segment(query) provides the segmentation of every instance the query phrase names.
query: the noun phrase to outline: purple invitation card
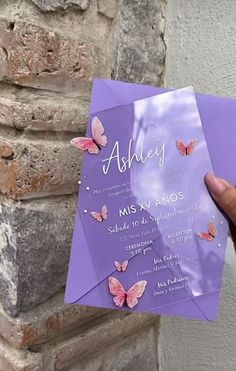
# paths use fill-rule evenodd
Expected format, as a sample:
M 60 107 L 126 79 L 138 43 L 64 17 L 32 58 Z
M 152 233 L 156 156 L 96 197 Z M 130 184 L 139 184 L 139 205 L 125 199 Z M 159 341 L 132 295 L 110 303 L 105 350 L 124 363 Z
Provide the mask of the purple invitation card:
M 208 320 L 214 319 L 201 302 L 202 298 L 220 290 L 228 228 L 227 222 L 210 197 L 204 183 L 204 175 L 208 172 L 213 172 L 210 158 L 194 94 L 190 87 L 147 98 L 99 112 L 90 116 L 86 138 L 74 138 L 71 143 L 84 152 L 84 161 L 81 179 L 77 213 L 66 293 L 66 302 L 117 309 L 136 311 L 182 315 L 178 307 L 190 301 L 195 309 L 183 316 Z

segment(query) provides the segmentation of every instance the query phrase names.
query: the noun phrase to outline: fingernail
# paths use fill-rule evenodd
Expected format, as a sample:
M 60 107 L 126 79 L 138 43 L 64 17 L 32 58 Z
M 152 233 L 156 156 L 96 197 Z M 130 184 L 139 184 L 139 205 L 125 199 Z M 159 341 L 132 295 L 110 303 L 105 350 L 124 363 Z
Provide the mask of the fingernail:
M 222 195 L 226 188 L 226 187 L 223 181 L 212 174 L 211 175 L 210 173 L 205 176 L 205 181 L 207 186 L 209 190 L 213 195 L 218 196 Z

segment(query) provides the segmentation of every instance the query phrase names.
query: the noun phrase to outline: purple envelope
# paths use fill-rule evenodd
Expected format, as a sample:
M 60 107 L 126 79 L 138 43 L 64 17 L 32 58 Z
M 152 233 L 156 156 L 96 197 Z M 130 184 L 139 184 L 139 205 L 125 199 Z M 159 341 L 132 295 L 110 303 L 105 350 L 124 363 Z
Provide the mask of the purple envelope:
M 77 214 L 76 226 L 74 234 L 66 292 L 66 302 L 114 308 L 105 288 L 106 283 L 103 278 L 111 274 L 116 277 L 121 277 L 111 270 L 112 268 L 103 256 L 101 259 L 99 252 L 91 251 L 89 246 L 96 244 L 96 236 L 93 232 L 98 226 L 84 222 L 84 216 Z M 236 182 L 236 176 L 230 166 L 232 159 L 236 159 L 236 150 L 233 146 L 234 120 L 236 110 L 236 101 L 229 99 L 197 95 L 197 102 L 214 170 L 216 174 L 225 178 L 232 182 Z M 219 296 L 219 290 L 224 258 L 224 249 L 217 257 L 220 261 L 215 261 L 214 250 L 207 261 L 208 267 L 197 266 L 195 270 L 202 269 L 206 276 L 202 275 L 203 281 L 198 287 L 190 285 L 190 291 L 184 290 L 173 299 L 173 292 L 171 302 L 162 295 L 161 303 L 156 306 L 151 303 L 148 307 L 141 303 L 138 310 L 167 315 L 177 315 L 197 319 L 212 320 L 216 319 Z M 130 108 L 132 103 L 143 98 L 147 98 L 165 92 L 165 89 L 107 80 L 94 80 L 91 105 L 91 118 L 99 114 L 105 121 L 110 119 L 109 112 L 114 115 L 114 110 L 109 110 L 116 108 L 117 116 L 121 117 L 125 110 L 122 106 L 126 105 L 126 113 Z M 136 269 L 146 262 L 139 254 L 129 261 L 131 268 Z M 206 274 L 208 269 L 214 270 L 217 266 L 214 284 L 208 282 L 210 277 Z M 156 259 L 158 267 L 158 248 L 153 248 L 151 259 Z M 171 266 L 174 280 L 179 274 L 179 267 Z M 162 233 L 156 231 L 152 237 L 157 243 Z M 211 170 L 207 159 L 208 153 L 205 154 L 206 171 Z M 203 225 L 190 226 L 200 231 L 207 219 L 203 219 Z M 224 243 L 226 230 L 223 226 L 222 235 L 222 246 Z M 204 255 L 207 242 L 203 242 L 203 249 L 198 250 Z M 96 173 L 96 160 L 93 166 L 89 171 Z M 89 202 L 89 198 L 84 198 L 84 209 Z M 215 211 L 214 217 L 220 220 L 221 216 Z M 133 176 L 138 177 L 139 173 L 135 171 Z M 166 257 L 170 252 L 167 245 Z M 227 133 L 227 140 L 222 140 Z M 145 226 L 141 229 L 145 232 Z M 148 227 L 145 233 L 149 233 Z M 79 248 L 76 247 L 79 240 Z M 129 275 L 126 279 L 129 283 Z M 87 177 L 91 176 L 88 171 Z M 151 132 L 150 141 L 153 136 Z M 112 243 L 115 244 L 116 238 Z M 159 296 L 160 291 L 157 290 Z

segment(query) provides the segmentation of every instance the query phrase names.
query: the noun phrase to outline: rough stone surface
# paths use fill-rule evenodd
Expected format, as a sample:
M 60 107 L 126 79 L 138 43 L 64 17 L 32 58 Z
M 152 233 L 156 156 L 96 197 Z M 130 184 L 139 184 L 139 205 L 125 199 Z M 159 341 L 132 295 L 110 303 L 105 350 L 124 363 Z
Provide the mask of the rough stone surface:
M 28 351 L 18 351 L 10 347 L 7 343 L 0 339 L 0 371 L 43 371 L 42 359 L 42 355 L 37 353 L 33 353 Z
M 113 76 L 117 79 L 134 82 L 150 83 L 158 85 L 162 82 L 165 58 L 165 44 L 164 40 L 165 22 L 165 1 L 159 0 L 150 1 L 148 0 L 124 0 L 120 6 L 116 32 L 117 42 L 115 56 L 115 64 Z
M 41 200 L 17 202 L 1 199 L 0 228 L 1 232 L 0 237 L 1 254 L 0 257 L 0 280 L 1 288 L 0 295 L 4 308 L 12 315 L 16 315 L 21 311 L 25 311 L 48 298 L 57 291 L 65 284 L 74 219 L 75 202 L 76 202 L 75 196 L 65 198 L 59 197 L 49 198 L 42 202 Z
M 0 126 L 13 128 L 26 131 L 49 131 L 58 132 L 58 138 L 59 140 L 62 132 L 72 132 L 76 134 L 80 133 L 84 134 L 87 125 L 89 101 L 88 97 L 71 97 L 50 93 L 44 91 L 36 93 L 34 90 L 30 91 L 26 88 L 10 88 L 6 85 L 0 85 Z
M 159 322 L 159 317 L 148 314 L 129 313 L 125 311 L 108 310 L 76 305 L 63 305 L 63 292 L 60 292 L 51 299 L 26 313 L 21 313 L 19 317 L 13 318 L 8 315 L 0 308 L 0 355 L 0 370 L 26 370 L 31 371 L 35 368 L 16 368 L 23 359 L 23 365 L 40 365 L 42 354 L 42 370 L 49 371 L 55 370 L 86 371 L 100 370 L 102 363 L 105 371 L 133 371 L 135 366 L 146 371 L 157 370 L 157 333 Z M 22 349 L 33 349 L 34 355 L 29 352 L 13 350 L 12 346 Z M 7 340 L 9 344 L 6 349 L 3 338 Z M 10 368 L 9 358 L 13 363 L 15 368 Z M 41 367 L 34 370 L 41 371 Z M 1 368 L 4 363 L 5 369 Z
M 85 361 L 71 367 L 69 371 L 141 371 L 139 370 L 148 371 L 158 371 L 157 342 L 157 336 L 156 332 L 158 331 L 157 327 L 152 325 L 150 328 L 143 329 L 128 337 L 120 339 L 120 342 L 110 347 L 105 351 L 95 355 L 94 358 Z M 165 370 L 169 371 L 173 370 Z
M 75 6 L 79 8 L 77 9 L 84 10 L 88 7 L 89 3 L 90 0 L 32 0 L 41 10 L 46 11 L 54 11 L 60 9 L 66 9 L 71 6 Z
M 21 135 L 18 139 L 17 133 L 15 138 L 11 137 L 7 139 L 7 135 L 2 133 L 0 140 L 0 170 L 1 174 L 0 181 L 0 191 L 15 199 L 23 199 L 39 197 L 50 195 L 69 194 L 73 194 L 77 189 L 81 163 L 81 152 L 72 146 L 69 141 L 73 137 L 66 137 L 63 142 L 63 134 L 57 136 L 51 140 L 48 133 L 34 140 L 29 137 L 24 140 Z
M 51 351 L 48 357 L 48 365 L 51 365 L 51 370 L 57 370 L 68 369 L 70 365 L 77 362 L 78 365 L 80 358 L 88 357 L 93 353 L 101 350 L 117 342 L 122 340 L 131 333 L 153 324 L 153 325 L 158 323 L 158 317 L 150 315 L 138 314 L 137 313 L 128 315 L 125 313 L 117 313 L 117 318 L 109 317 L 105 323 L 93 326 L 90 330 L 85 331 L 74 338 L 71 338 L 60 344 Z
M 114 78 L 140 82 L 162 83 L 165 47 L 163 40 L 165 0 L 146 1 L 82 0 L 17 0 L 12 2 L 4 0 L 0 4 L 0 193 L 0 297 L 3 306 L 0 310 L 0 370 L 15 371 L 81 371 L 122 371 L 134 370 L 139 367 L 148 371 L 157 370 L 157 337 L 158 317 L 92 308 L 63 305 L 63 294 L 54 295 L 65 285 L 74 219 L 76 196 L 69 193 L 76 191 L 80 168 L 80 154 L 68 143 L 73 136 L 85 134 L 92 77 Z M 154 41 L 157 47 L 153 51 Z
M 63 305 L 62 294 L 58 294 L 46 303 L 39 306 L 28 313 L 22 314 L 18 318 L 14 319 L 5 314 L 1 309 L 0 314 L 0 333 L 1 337 L 0 344 L 0 370 L 29 371 L 50 371 L 57 370 L 80 371 L 98 371 L 103 366 L 103 371 L 130 371 L 135 370 L 135 366 L 146 371 L 153 371 L 158 370 L 157 363 L 157 333 L 159 317 L 148 314 L 140 314 L 92 308 L 75 305 L 71 306 Z M 35 352 L 14 350 L 12 345 L 23 348 L 29 348 Z M 2 338 L 7 338 L 11 344 L 7 345 Z
M 98 11 L 102 14 L 106 16 L 107 18 L 112 19 L 114 18 L 118 8 L 118 1 L 116 0 L 98 0 Z
M 45 89 L 57 91 L 78 90 L 88 89 L 89 83 L 96 72 L 97 64 L 97 52 L 95 47 L 90 44 L 86 40 L 73 38 L 29 23 L 17 21 L 9 23 L 6 19 L 0 19 L 0 79 L 6 82 L 24 86 L 28 86 L 41 89 Z
M 14 347 L 22 349 L 34 348 L 39 345 L 66 334 L 73 330 L 83 328 L 91 325 L 92 321 L 104 320 L 108 314 L 111 318 L 113 314 L 110 310 L 74 305 L 64 305 L 64 289 L 63 291 L 55 295 L 47 301 L 34 308 L 30 312 L 22 313 L 16 318 L 13 318 L 6 313 L 1 307 L 0 310 L 0 336 L 7 341 Z
M 92 1 L 87 12 L 73 12 L 74 8 L 67 12 L 49 13 L 40 12 L 37 8 L 24 0 L 17 0 L 14 5 L 7 2 L 0 4 L 1 15 L 0 20 L 0 81 L 0 125 L 0 191 L 15 200 L 24 200 L 20 203 L 3 200 L 2 204 L 3 212 L 1 216 L 2 240 L 2 299 L 5 307 L 13 314 L 25 310 L 46 299 L 64 285 L 69 254 L 74 213 L 74 197 L 55 197 L 56 195 L 69 194 L 77 189 L 80 167 L 80 159 L 79 152 L 67 143 L 77 133 L 84 132 L 88 110 L 88 96 L 92 77 L 99 71 L 105 71 L 107 78 L 115 60 L 116 78 L 122 78 L 128 64 L 137 75 L 133 75 L 127 70 L 126 78 L 130 80 L 138 76 L 137 81 L 148 81 L 148 72 L 153 83 L 160 81 L 160 75 L 156 76 L 156 68 L 162 71 L 163 57 L 162 42 L 156 59 L 151 51 L 153 44 L 152 37 L 158 37 L 157 49 L 164 28 L 163 1 L 147 2 L 141 3 L 140 1 L 115 3 L 114 1 Z M 153 27 L 152 34 L 146 43 L 141 42 L 140 61 L 137 65 L 130 63 L 130 55 L 123 52 L 128 48 L 131 52 L 137 50 L 141 24 L 147 25 L 145 16 L 149 17 Z M 115 50 L 119 49 L 118 59 L 114 55 L 114 50 L 110 48 L 111 40 Z M 66 203 L 69 203 L 67 219 L 63 216 Z M 139 67 L 144 69 L 145 63 L 145 76 L 140 75 Z M 98 11 L 98 7 L 107 16 L 102 18 Z M 114 15 L 116 19 L 112 23 L 108 18 Z M 144 56 L 149 58 L 148 68 Z M 25 295 L 24 289 L 33 294 Z M 115 6 L 119 11 L 115 15 Z M 29 201 L 36 197 L 38 201 Z M 27 269 L 22 269 L 24 262 Z M 54 196 L 55 200 L 46 197 Z M 50 287 L 46 284 L 51 280 Z M 155 71 L 152 67 L 155 61 Z

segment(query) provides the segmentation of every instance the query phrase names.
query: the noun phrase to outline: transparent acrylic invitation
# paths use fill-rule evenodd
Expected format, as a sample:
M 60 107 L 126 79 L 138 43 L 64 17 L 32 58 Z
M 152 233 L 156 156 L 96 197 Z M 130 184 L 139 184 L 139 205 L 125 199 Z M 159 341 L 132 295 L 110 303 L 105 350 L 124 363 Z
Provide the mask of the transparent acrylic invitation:
M 77 215 L 66 292 L 66 302 L 116 309 L 163 314 L 181 315 L 181 306 L 189 306 L 189 312 L 183 315 L 208 320 L 215 319 L 215 307 L 218 303 L 211 302 L 211 294 L 220 290 L 228 228 L 227 222 L 210 197 L 204 183 L 204 175 L 208 172 L 213 172 L 210 158 L 194 94 L 191 88 L 186 88 L 151 97 L 92 114 L 90 118 L 86 137 L 73 139 L 71 143 L 84 152 L 84 161 L 80 184 Z

